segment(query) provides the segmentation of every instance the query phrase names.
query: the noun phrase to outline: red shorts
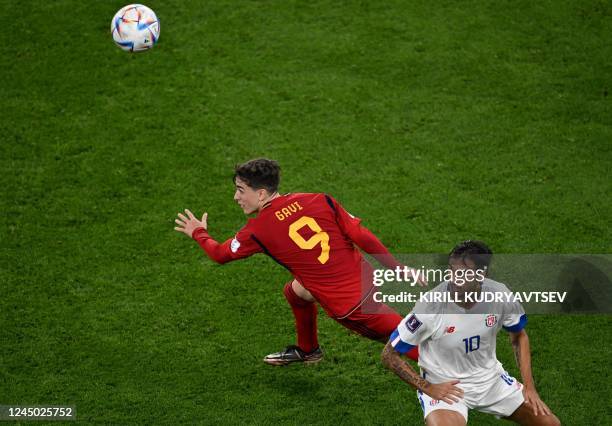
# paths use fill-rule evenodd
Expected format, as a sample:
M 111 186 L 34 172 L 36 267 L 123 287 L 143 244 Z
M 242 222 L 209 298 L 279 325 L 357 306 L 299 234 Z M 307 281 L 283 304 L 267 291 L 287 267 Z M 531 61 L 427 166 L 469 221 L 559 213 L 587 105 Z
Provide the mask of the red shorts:
M 356 332 L 361 335 L 370 339 L 385 342 L 389 339 L 389 337 L 401 321 L 403 317 L 387 305 L 381 303 L 377 305 L 375 310 L 371 310 L 371 303 L 368 307 L 367 313 L 364 313 L 362 309 L 358 308 L 346 317 L 337 317 L 328 312 L 329 316 L 347 328 Z
M 335 320 L 347 328 L 356 332 L 361 335 L 370 339 L 385 342 L 397 327 L 403 317 L 388 305 L 374 301 L 371 297 L 371 293 L 376 290 L 371 283 L 370 277 L 372 273 L 370 264 L 366 262 L 357 279 L 347 280 L 345 285 L 334 287 L 333 293 L 328 289 L 324 292 L 311 286 L 306 287 L 311 293 L 330 318 Z
M 385 343 L 388 341 L 390 336 L 404 318 L 387 305 L 380 304 L 376 313 L 364 313 L 359 309 L 349 315 L 345 318 L 333 318 L 345 327 L 367 338 Z M 405 356 L 417 362 L 419 357 L 418 348 L 414 347 Z
M 365 337 L 385 343 L 388 341 L 389 337 L 396 328 L 403 318 L 398 313 L 390 314 L 364 314 L 358 311 L 343 319 L 336 319 L 337 322 Z
M 361 305 L 343 316 L 337 316 L 324 304 L 317 300 L 328 316 L 347 328 L 369 339 L 386 343 L 403 318 L 400 314 L 386 304 L 375 302 L 367 296 L 361 300 Z M 418 360 L 418 348 L 415 347 L 405 355 L 409 358 L 416 361 Z

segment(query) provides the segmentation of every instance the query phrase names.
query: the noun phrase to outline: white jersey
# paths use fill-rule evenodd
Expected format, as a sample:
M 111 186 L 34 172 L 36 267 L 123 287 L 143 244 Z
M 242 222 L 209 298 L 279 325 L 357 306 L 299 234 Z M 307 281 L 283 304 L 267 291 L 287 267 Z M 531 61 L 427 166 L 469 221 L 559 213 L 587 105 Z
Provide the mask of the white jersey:
M 411 313 L 400 323 L 390 339 L 393 346 L 398 352 L 405 353 L 414 346 L 419 345 L 419 364 L 427 380 L 433 383 L 439 383 L 458 379 L 464 391 L 477 390 L 479 385 L 503 374 L 504 369 L 496 357 L 496 336 L 501 327 L 512 332 L 517 332 L 523 329 L 527 320 L 523 307 L 518 303 L 502 303 L 494 304 L 478 303 L 468 310 L 462 308 L 452 302 L 418 302 Z M 498 292 L 509 293 L 510 291 L 505 285 L 486 278 L 481 286 L 482 292 Z M 449 293 L 449 282 L 443 282 L 429 292 Z

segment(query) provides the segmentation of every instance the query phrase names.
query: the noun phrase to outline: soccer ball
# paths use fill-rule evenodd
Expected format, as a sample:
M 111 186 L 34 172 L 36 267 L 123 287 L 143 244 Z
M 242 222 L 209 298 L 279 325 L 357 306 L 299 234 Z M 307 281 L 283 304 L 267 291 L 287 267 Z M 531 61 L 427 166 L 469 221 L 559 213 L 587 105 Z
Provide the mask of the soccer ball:
M 116 44 L 125 51 L 134 52 L 142 52 L 150 49 L 158 42 L 160 31 L 160 25 L 156 14 L 149 8 L 141 4 L 130 4 L 120 9 L 115 15 L 111 23 L 111 33 Z

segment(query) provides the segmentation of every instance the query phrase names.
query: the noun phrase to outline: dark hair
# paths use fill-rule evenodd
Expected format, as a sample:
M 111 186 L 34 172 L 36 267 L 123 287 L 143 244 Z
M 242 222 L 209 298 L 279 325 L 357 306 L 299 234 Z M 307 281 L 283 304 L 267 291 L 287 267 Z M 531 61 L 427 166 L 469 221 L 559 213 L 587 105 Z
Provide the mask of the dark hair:
M 265 189 L 272 194 L 278 190 L 280 179 L 280 166 L 276 161 L 264 158 L 250 160 L 242 164 L 236 165 L 233 178 L 234 184 L 237 177 L 244 182 L 253 189 Z
M 476 240 L 467 240 L 460 243 L 453 248 L 449 255 L 449 259 L 460 259 L 465 263 L 466 258 L 470 260 L 476 265 L 477 269 L 488 269 L 493 254 L 489 247 L 484 242 Z

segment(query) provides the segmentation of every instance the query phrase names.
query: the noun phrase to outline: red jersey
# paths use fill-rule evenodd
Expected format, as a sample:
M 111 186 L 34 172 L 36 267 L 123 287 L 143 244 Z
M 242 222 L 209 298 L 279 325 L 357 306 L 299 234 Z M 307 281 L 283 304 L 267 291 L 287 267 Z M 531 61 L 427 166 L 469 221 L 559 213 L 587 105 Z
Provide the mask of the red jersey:
M 339 318 L 358 306 L 365 295 L 362 290 L 362 266 L 367 265 L 355 244 L 375 257 L 388 267 L 400 266 L 381 242 L 368 230 L 362 226 L 359 219 L 349 214 L 338 202 L 328 195 L 320 193 L 294 193 L 280 196 L 272 200 L 231 239 L 219 244 L 202 228 L 195 229 L 192 236 L 215 262 L 224 263 L 263 252 L 288 269 L 293 275 L 315 298 L 327 312 Z

